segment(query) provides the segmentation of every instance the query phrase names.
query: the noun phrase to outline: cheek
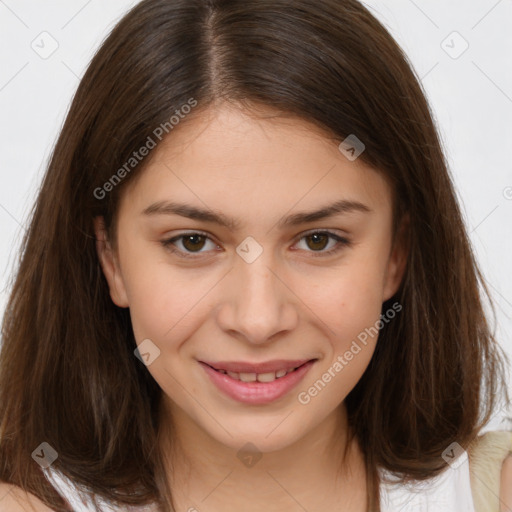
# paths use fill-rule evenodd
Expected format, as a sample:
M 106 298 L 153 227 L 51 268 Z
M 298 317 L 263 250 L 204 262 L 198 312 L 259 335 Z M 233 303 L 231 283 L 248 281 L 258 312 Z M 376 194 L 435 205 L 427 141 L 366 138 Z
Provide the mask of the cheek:
M 304 301 L 319 317 L 331 331 L 329 337 L 335 337 L 344 341 L 354 336 L 362 329 L 378 320 L 382 306 L 382 269 L 377 260 L 357 255 L 353 262 L 348 262 L 344 265 L 323 276 L 320 281 L 311 276 L 309 286 L 301 285 L 310 290 L 304 297 Z
M 171 328 L 180 316 L 180 306 L 184 302 L 179 300 L 188 291 L 179 280 L 173 279 L 168 266 L 161 255 L 156 256 L 157 252 L 152 248 L 148 248 L 147 242 L 140 242 L 132 235 L 131 241 L 125 238 L 119 241 L 120 261 L 124 283 L 129 305 L 131 319 L 135 337 L 138 342 L 145 338 L 156 339 L 161 339 L 163 334 Z
M 174 351 L 179 348 L 181 341 L 191 336 L 199 321 L 206 315 L 211 292 L 219 281 L 217 273 L 203 269 L 181 269 L 171 265 L 164 250 L 149 248 L 145 245 L 132 243 L 124 254 L 122 264 L 124 280 L 130 306 L 130 314 L 135 338 L 138 342 L 147 338 L 151 339 L 164 351 Z
M 323 411 L 331 411 L 341 403 L 361 378 L 371 359 L 378 339 L 380 317 L 382 305 L 378 291 L 378 272 L 371 272 L 367 265 L 355 265 L 346 272 L 339 272 L 329 280 L 328 285 L 315 287 L 309 298 L 309 305 L 322 321 L 317 323 L 325 334 L 325 343 L 320 345 L 326 354 L 316 371 L 301 387 L 297 396 L 298 402 L 303 405 L 313 404 L 313 407 Z
M 322 381 L 332 383 L 328 385 L 337 396 L 345 396 L 353 387 L 364 372 L 372 356 L 378 338 L 380 317 L 382 312 L 382 263 L 370 254 L 366 257 L 360 253 L 357 259 L 332 273 L 329 279 L 325 279 L 322 286 L 317 283 L 308 298 L 308 305 L 321 319 L 325 335 L 329 342 L 329 350 L 320 370 Z
M 209 279 L 201 280 L 187 278 L 183 273 L 174 272 L 166 265 L 156 266 L 139 271 L 137 276 L 131 275 L 129 297 L 131 317 L 136 339 L 153 337 L 163 343 L 170 344 L 172 340 L 183 337 L 187 328 L 201 311 L 201 299 L 207 292 Z

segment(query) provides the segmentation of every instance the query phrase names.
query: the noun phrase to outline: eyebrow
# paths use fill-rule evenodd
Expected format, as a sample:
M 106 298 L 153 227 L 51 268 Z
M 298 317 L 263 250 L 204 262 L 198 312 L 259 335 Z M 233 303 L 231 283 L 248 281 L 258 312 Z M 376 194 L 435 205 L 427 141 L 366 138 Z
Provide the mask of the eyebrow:
M 233 231 L 240 229 L 241 225 L 240 221 L 227 216 L 221 212 L 199 208 L 195 206 L 187 204 L 168 201 L 160 201 L 152 204 L 143 210 L 142 214 L 147 216 L 158 215 L 177 215 L 191 219 L 214 223 L 227 228 Z M 295 226 L 329 218 L 336 215 L 347 214 L 358 212 L 369 213 L 374 211 L 363 203 L 356 201 L 343 199 L 327 205 L 315 210 L 296 213 L 284 217 L 276 224 L 281 228 Z

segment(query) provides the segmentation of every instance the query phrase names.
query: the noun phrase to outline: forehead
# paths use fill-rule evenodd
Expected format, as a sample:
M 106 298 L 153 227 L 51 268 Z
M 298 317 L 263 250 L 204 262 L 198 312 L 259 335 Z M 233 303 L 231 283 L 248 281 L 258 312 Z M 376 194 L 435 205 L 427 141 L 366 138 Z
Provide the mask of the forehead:
M 364 164 L 361 159 L 350 161 L 338 148 L 339 142 L 315 125 L 303 119 L 280 115 L 271 109 L 260 108 L 256 111 L 245 111 L 231 106 L 223 105 L 201 111 L 174 128 L 156 147 L 147 166 L 128 187 L 122 202 L 139 207 L 147 207 L 148 203 L 184 199 L 191 203 L 221 210 L 236 206 L 237 212 L 249 216 L 265 211 L 289 210 L 296 205 L 302 210 L 343 199 L 367 203 L 373 209 L 384 211 L 391 208 L 391 190 L 383 174 Z

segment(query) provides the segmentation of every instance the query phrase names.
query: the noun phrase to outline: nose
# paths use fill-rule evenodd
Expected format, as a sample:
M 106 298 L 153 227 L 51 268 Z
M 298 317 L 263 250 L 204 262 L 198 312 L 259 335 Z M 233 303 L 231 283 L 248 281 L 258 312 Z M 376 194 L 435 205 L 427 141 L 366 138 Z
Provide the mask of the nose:
M 252 344 L 264 344 L 274 339 L 279 333 L 283 334 L 292 330 L 297 326 L 299 316 L 296 305 L 297 300 L 292 290 L 292 283 L 286 282 L 285 276 L 280 275 L 270 259 L 265 257 L 266 251 L 263 251 L 259 258 L 249 264 L 240 257 L 235 262 L 234 267 L 227 277 L 224 300 L 217 312 L 217 320 L 221 328 L 231 335 L 241 338 Z

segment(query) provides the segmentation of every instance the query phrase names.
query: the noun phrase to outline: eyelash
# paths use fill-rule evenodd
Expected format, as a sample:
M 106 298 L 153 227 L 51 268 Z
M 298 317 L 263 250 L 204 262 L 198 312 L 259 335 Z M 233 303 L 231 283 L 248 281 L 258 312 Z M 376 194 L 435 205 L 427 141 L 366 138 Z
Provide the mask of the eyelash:
M 304 234 L 298 241 L 299 242 L 303 239 L 316 234 L 328 235 L 332 239 L 333 239 L 339 243 L 333 248 L 327 251 L 306 251 L 311 252 L 313 257 L 324 257 L 332 255 L 347 247 L 351 247 L 351 242 L 347 239 L 327 230 L 315 230 Z M 162 245 L 171 252 L 179 255 L 180 257 L 187 258 L 197 259 L 201 253 L 188 253 L 178 249 L 174 246 L 174 242 L 187 237 L 188 236 L 198 235 L 203 236 L 212 241 L 208 233 L 200 231 L 194 231 L 192 232 L 188 232 L 172 238 L 160 241 Z

